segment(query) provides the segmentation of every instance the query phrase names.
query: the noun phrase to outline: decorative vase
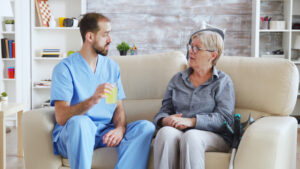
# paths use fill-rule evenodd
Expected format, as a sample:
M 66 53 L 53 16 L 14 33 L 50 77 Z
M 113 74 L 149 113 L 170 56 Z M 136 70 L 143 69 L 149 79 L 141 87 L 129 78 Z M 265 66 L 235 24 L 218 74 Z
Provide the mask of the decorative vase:
M 5 97 L 1 96 L 1 102 L 3 103 L 7 103 L 8 101 L 8 96 Z
M 119 51 L 121 56 L 123 56 L 127 55 L 127 51 Z
M 53 15 L 52 14 L 49 22 L 49 27 L 51 28 L 55 28 L 56 26 L 56 22 Z
M 13 32 L 14 30 L 14 24 L 5 24 L 5 28 L 6 32 Z

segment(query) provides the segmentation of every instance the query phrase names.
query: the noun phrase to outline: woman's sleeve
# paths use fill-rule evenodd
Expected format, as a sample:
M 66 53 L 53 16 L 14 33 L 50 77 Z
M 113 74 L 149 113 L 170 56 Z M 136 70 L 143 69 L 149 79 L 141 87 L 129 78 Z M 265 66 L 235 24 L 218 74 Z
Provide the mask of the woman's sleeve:
M 174 109 L 172 101 L 172 94 L 174 86 L 173 83 L 174 78 L 172 78 L 169 83 L 163 100 L 162 102 L 162 106 L 159 111 L 154 118 L 154 123 L 156 126 L 157 127 L 162 127 L 161 124 L 161 122 L 162 118 L 166 117 L 172 114 L 174 114 Z
M 220 133 L 218 132 L 222 132 L 223 124 L 225 120 L 230 126 L 233 122 L 233 115 L 235 104 L 235 95 L 233 83 L 229 76 L 226 78 L 225 82 L 220 84 L 218 91 L 216 92 L 215 99 L 216 105 L 213 112 L 212 112 L 208 114 L 202 114 L 200 113 L 196 115 L 196 124 L 195 128 L 197 129 L 215 132 Z

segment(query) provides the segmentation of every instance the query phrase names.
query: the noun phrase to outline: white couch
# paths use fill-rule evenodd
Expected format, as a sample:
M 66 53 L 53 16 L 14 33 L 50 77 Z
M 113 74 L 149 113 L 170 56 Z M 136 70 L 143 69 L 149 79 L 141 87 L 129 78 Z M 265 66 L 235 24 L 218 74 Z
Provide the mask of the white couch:
M 225 72 L 230 75 L 234 83 L 236 95 L 236 108 L 235 112 L 242 114 L 242 121 L 246 119 L 249 112 L 252 112 L 252 116 L 258 120 L 247 129 L 242 139 L 234 161 L 235 169 L 295 169 L 296 165 L 296 157 L 297 123 L 295 118 L 289 117 L 293 110 L 296 102 L 299 77 L 297 69 L 294 64 L 286 60 L 280 59 L 267 59 L 244 57 L 224 57 L 218 61 L 217 68 Z M 168 53 L 148 55 L 126 56 L 111 57 L 118 62 L 121 70 L 122 80 L 127 99 L 124 101 L 128 122 L 142 119 L 146 119 L 152 121 L 154 116 L 158 111 L 168 83 L 171 77 L 176 73 L 185 69 L 187 65 L 185 57 L 181 52 L 172 52 Z M 33 110 L 24 114 L 22 122 L 23 134 L 24 154 L 26 169 L 65 169 L 69 168 L 67 159 L 63 159 L 59 156 L 53 155 L 51 134 L 55 121 L 53 108 L 46 108 Z M 101 148 L 94 151 L 92 168 L 99 169 L 113 169 L 117 160 L 117 153 L 115 148 Z M 231 153 L 206 152 L 206 169 L 227 169 Z M 148 169 L 153 169 L 153 153 L 151 149 Z

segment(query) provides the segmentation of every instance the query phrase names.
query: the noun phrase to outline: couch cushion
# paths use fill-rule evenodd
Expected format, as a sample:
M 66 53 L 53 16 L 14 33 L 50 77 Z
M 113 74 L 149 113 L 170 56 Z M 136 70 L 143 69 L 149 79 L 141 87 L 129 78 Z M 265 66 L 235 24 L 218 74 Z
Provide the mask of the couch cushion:
M 159 110 L 162 104 L 162 102 L 161 104 L 162 99 L 145 99 L 143 100 L 125 100 L 124 102 L 124 106 L 126 114 L 127 121 L 128 123 L 139 120 L 146 120 L 153 121 L 153 119 L 156 114 Z
M 212 152 L 206 152 L 205 155 L 205 169 L 228 169 L 229 165 L 230 158 L 231 154 L 229 153 Z
M 94 151 L 92 169 L 110 169 L 114 168 L 114 167 L 117 162 L 118 157 L 117 153 L 116 148 L 101 148 Z M 230 158 L 230 153 L 209 152 L 205 152 L 205 168 L 208 169 L 228 169 Z M 153 154 L 153 150 L 151 147 L 151 150 L 149 160 L 148 169 L 153 169 L 154 167 Z M 63 165 L 60 169 L 69 169 L 70 165 L 67 159 L 62 159 Z
M 115 164 L 117 163 L 118 157 L 117 149 L 115 148 L 110 148 L 104 147 L 106 148 L 100 148 L 95 150 L 93 156 L 92 169 L 110 169 L 114 168 Z M 68 159 L 62 159 L 63 166 L 61 167 L 70 167 L 70 165 Z
M 168 53 L 145 55 L 119 56 L 110 57 L 113 59 L 119 64 L 121 72 L 122 80 L 123 85 L 127 100 L 155 99 L 162 99 L 166 90 L 166 88 L 170 80 L 176 73 L 185 69 L 186 67 L 186 60 L 184 55 L 180 52 L 170 52 Z
M 291 114 L 294 108 L 296 101 L 298 90 L 298 81 L 299 77 L 297 68 L 294 64 L 286 59 L 273 59 L 263 58 L 241 57 L 221 57 L 217 64 L 217 68 L 227 73 L 232 79 L 234 84 L 236 97 L 236 108 L 243 109 L 255 110 L 259 112 L 277 115 L 287 115 Z

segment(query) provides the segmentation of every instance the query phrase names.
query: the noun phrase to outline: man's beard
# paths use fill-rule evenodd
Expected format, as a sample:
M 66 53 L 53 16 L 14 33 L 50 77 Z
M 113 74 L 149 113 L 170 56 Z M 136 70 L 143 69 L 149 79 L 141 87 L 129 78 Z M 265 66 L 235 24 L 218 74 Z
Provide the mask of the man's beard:
M 108 50 L 105 50 L 105 47 L 109 45 L 109 43 L 107 44 L 102 48 L 103 47 L 99 47 L 99 49 L 96 48 L 94 44 L 93 47 L 93 48 L 96 53 L 104 56 L 107 56 L 108 52 Z

